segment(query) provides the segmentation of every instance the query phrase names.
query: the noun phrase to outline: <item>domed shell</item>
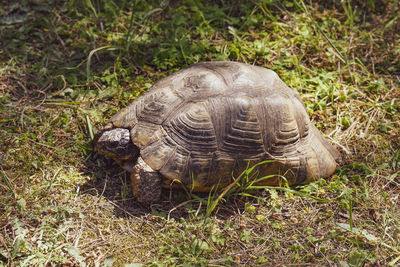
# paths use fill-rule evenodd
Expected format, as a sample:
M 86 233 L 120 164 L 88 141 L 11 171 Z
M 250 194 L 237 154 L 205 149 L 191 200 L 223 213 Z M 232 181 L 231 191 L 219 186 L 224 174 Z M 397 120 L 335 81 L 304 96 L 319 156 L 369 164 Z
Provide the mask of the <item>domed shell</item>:
M 298 95 L 281 81 L 277 74 L 271 70 L 241 63 L 229 62 L 206 62 L 193 65 L 179 71 L 161 80 L 130 105 L 115 115 L 111 120 L 115 127 L 126 128 L 130 130 L 132 141 L 140 150 L 141 157 L 151 168 L 160 172 L 168 185 L 175 179 L 186 185 L 192 185 L 195 191 L 208 191 L 215 185 L 224 186 L 232 182 L 232 178 L 238 175 L 249 166 L 266 161 L 258 166 L 256 172 L 258 177 L 272 175 L 271 179 L 265 180 L 263 184 L 273 185 L 279 183 L 279 175 L 284 175 L 290 184 L 300 184 L 331 175 L 335 171 L 338 153 L 332 145 L 324 139 L 315 127 L 311 124 L 304 106 Z

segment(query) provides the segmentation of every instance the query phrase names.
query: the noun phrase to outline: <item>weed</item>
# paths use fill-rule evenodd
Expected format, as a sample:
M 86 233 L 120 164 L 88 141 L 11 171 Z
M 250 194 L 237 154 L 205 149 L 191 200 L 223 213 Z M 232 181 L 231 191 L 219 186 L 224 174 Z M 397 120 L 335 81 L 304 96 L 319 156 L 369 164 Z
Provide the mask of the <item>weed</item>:
M 399 172 L 400 85 L 399 4 L 395 1 L 240 1 L 65 1 L 38 0 L 4 3 L 0 8 L 0 190 L 0 265 L 102 265 L 147 264 L 155 266 L 174 265 L 341 265 L 346 266 L 379 265 L 397 266 L 400 261 Z M 159 79 L 192 63 L 211 60 L 234 60 L 266 67 L 275 70 L 289 86 L 300 93 L 313 123 L 343 151 L 343 163 L 332 178 L 293 188 L 283 186 L 275 188 L 256 186 L 250 166 L 230 188 L 221 194 L 214 191 L 208 196 L 194 196 L 189 201 L 173 190 L 171 200 L 166 192 L 162 202 L 148 209 L 139 205 L 133 200 L 123 172 L 113 165 L 92 154 L 93 133 L 121 108 L 133 101 Z

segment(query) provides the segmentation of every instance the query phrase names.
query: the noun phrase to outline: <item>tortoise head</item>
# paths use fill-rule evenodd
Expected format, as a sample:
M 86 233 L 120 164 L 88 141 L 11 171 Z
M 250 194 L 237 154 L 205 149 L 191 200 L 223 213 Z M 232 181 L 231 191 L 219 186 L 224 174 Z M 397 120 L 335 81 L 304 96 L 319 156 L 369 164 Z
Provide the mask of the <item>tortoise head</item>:
M 117 128 L 105 127 L 102 131 L 97 134 L 96 139 L 96 151 L 101 154 L 108 158 L 115 160 L 119 165 L 125 169 L 130 169 L 135 163 L 139 153 L 139 149 L 132 143 L 129 130 L 124 128 Z

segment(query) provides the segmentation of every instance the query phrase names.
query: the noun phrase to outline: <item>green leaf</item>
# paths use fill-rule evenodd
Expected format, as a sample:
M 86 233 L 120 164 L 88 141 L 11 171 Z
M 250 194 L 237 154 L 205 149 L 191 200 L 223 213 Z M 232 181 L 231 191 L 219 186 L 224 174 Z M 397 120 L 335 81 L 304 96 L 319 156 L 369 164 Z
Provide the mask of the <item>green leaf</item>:
M 391 261 L 390 261 L 388 265 L 391 266 L 395 266 L 398 261 L 400 260 L 400 256 L 397 257 Z
M 84 262 L 85 258 L 81 255 L 80 251 L 75 247 L 70 245 L 70 246 L 67 247 L 67 250 L 69 254 L 73 257 L 79 262 L 81 266 L 86 266 L 86 264 Z
M 114 262 L 115 261 L 113 256 L 111 256 L 109 257 L 103 261 L 102 265 L 100 266 L 103 267 L 111 267 Z
M 251 241 L 252 240 L 252 236 L 250 231 L 246 230 L 245 230 L 241 233 L 240 237 L 241 241 L 243 241 L 247 243 Z
M 14 258 L 17 255 L 21 248 L 24 242 L 24 238 L 20 237 L 17 237 L 14 242 L 14 244 L 13 248 L 11 252 L 11 256 Z
M 198 238 L 196 238 L 192 241 L 191 246 L 191 248 L 193 253 L 199 255 L 204 251 L 210 251 L 211 249 L 208 244 L 208 243 Z
M 17 201 L 17 206 L 19 211 L 22 212 L 24 211 L 26 206 L 26 202 L 24 198 L 22 198 Z
M 0 25 L 9 25 L 13 24 L 22 23 L 27 21 L 29 17 L 28 17 L 27 13 L 23 13 L 25 14 L 14 14 L 7 16 L 0 17 Z

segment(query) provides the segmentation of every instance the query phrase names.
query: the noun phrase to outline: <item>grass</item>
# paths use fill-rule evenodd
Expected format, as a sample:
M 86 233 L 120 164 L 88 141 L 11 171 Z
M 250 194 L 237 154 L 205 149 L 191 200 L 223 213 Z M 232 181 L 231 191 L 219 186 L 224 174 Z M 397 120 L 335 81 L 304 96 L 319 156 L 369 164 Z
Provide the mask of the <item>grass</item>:
M 2 4 L 0 10 L 0 266 L 60 265 L 115 266 L 137 263 L 155 266 L 176 265 L 214 266 L 229 265 L 286 265 L 397 266 L 400 262 L 400 103 L 400 22 L 398 1 L 387 0 L 351 1 L 181 1 L 64 1 L 38 0 Z M 165 190 L 160 203 L 149 207 L 140 206 L 132 197 L 127 174 L 110 162 L 92 152 L 91 132 L 102 125 L 121 108 L 126 106 L 162 77 L 193 63 L 208 60 L 232 60 L 263 66 L 274 70 L 292 88 L 300 93 L 313 122 L 326 136 L 337 144 L 343 155 L 343 161 L 333 177 L 295 188 L 252 188 L 251 183 L 242 183 L 239 191 L 227 193 L 214 204 L 218 194 L 188 198 L 184 192 Z

